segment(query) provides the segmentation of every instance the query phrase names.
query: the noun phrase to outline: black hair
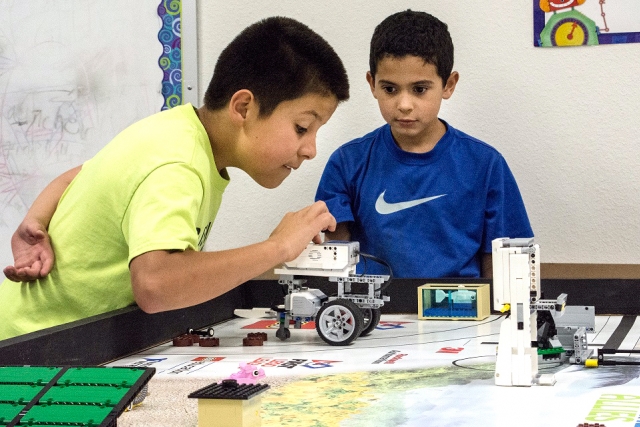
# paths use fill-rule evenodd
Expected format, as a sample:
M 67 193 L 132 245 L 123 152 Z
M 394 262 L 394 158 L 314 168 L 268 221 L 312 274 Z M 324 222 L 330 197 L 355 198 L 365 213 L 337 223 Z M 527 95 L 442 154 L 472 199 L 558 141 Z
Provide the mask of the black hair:
M 248 89 L 253 93 L 260 109 L 259 116 L 267 118 L 281 102 L 296 99 L 310 93 L 335 96 L 339 102 L 349 99 L 349 82 L 344 65 L 332 47 L 320 36 L 305 25 L 293 19 L 285 17 L 270 17 L 253 24 L 243 30 L 220 54 L 204 98 L 205 106 L 211 110 L 223 108 L 237 90 Z
M 428 13 L 408 10 L 391 15 L 385 19 L 375 28 L 370 45 L 370 72 L 375 78 L 378 62 L 386 57 L 400 58 L 409 55 L 422 58 L 425 62 L 435 65 L 438 74 L 442 79 L 444 86 L 453 69 L 454 47 L 447 25 Z

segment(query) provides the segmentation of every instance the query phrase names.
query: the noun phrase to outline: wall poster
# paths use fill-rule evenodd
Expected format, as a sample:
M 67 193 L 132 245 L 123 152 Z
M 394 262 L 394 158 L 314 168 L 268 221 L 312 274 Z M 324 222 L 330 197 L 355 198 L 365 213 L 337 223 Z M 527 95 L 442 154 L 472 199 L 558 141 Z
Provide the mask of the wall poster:
M 534 46 L 541 47 L 573 46 L 626 43 L 635 43 L 640 42 L 640 1 L 636 0 L 533 0 L 534 32 Z

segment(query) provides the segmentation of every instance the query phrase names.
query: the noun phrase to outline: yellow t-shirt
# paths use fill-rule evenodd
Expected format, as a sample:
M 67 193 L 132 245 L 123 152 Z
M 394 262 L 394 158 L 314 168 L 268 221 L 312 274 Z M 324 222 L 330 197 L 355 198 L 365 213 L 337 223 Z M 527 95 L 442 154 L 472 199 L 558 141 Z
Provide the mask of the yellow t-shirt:
M 93 158 L 87 161 L 64 193 L 49 226 L 49 232 L 56 257 L 53 270 L 45 279 L 19 284 L 6 280 L 0 286 L 0 340 L 118 309 L 134 303 L 128 266 L 133 257 L 154 250 L 202 250 L 230 178 L 218 174 L 207 134 L 190 103 L 156 114 L 133 124 L 118 135 Z

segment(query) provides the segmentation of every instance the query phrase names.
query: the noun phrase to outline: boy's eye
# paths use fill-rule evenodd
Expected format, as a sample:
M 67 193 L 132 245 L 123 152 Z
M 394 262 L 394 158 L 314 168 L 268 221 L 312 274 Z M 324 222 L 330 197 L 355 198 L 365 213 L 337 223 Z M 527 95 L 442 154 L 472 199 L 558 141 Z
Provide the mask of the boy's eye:
M 418 86 L 414 88 L 414 91 L 419 94 L 425 93 L 426 92 L 428 88 L 426 87 L 420 86 Z
M 391 86 L 383 86 L 382 88 L 385 93 L 391 94 L 395 92 L 395 88 Z
M 296 128 L 296 132 L 301 135 L 306 133 L 308 129 L 301 126 L 297 125 L 294 127 Z

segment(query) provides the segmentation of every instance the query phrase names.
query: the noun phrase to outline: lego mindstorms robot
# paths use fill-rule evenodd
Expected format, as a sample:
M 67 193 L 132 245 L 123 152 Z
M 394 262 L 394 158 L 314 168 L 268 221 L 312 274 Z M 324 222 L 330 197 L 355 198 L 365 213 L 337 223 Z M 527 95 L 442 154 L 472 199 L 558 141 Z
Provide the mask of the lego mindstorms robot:
M 277 308 L 279 327 L 275 336 L 283 341 L 291 337 L 289 327 L 300 328 L 303 322 L 315 320 L 317 333 L 328 344 L 338 346 L 348 345 L 360 336 L 366 336 L 374 330 L 380 319 L 381 314 L 380 309 L 390 298 L 382 293 L 389 283 L 390 275 L 356 275 L 356 266 L 360 259 L 359 242 L 330 241 L 320 244 L 311 244 L 294 260 L 286 263 L 280 268 L 275 269 L 275 274 L 279 275 L 279 283 L 288 286 L 284 304 Z M 335 295 L 327 296 L 321 290 L 304 287 L 306 280 L 299 276 L 314 276 L 327 277 L 329 282 L 337 283 L 337 291 Z

